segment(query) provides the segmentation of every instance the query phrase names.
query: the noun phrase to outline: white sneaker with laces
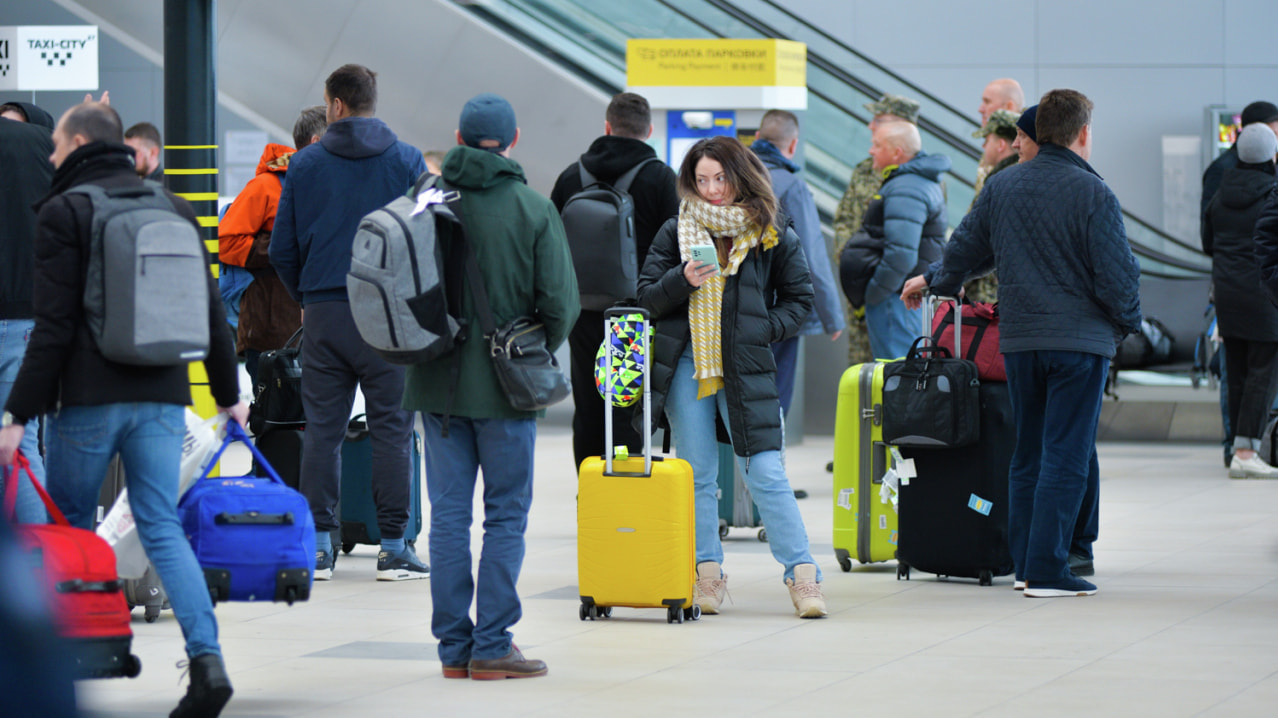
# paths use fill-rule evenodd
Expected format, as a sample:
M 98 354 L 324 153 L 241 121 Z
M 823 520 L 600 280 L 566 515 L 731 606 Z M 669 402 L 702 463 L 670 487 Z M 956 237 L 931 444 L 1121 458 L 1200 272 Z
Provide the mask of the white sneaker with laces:
M 711 561 L 697 563 L 697 579 L 694 585 L 694 601 L 701 609 L 701 614 L 712 615 L 717 614 L 727 592 L 726 585 L 726 576 L 723 572 L 719 563 Z
M 794 577 L 786 581 L 797 615 L 802 618 L 818 618 L 827 616 L 826 607 L 822 591 L 817 580 L 817 568 L 815 564 L 798 564 L 794 570 Z
M 1235 454 L 1230 464 L 1228 477 L 1238 479 L 1265 479 L 1278 478 L 1278 469 L 1270 465 L 1261 459 L 1259 455 L 1254 455 L 1250 458 L 1244 459 Z

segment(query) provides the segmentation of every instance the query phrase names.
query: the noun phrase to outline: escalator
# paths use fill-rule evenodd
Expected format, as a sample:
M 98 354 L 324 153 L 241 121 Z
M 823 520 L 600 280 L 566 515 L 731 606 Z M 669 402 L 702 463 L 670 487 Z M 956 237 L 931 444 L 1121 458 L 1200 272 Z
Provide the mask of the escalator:
M 632 38 L 775 38 L 804 42 L 807 46 L 808 108 L 804 118 L 805 174 L 827 230 L 854 166 L 867 156 L 870 139 L 868 112 L 862 107 L 885 93 L 905 95 L 920 102 L 919 129 L 928 152 L 947 154 L 954 164 L 946 178 L 950 225 L 957 225 L 971 203 L 981 148 L 970 138 L 978 123 L 952 107 L 771 0 L 628 0 L 624 3 L 590 2 L 583 0 L 452 0 L 458 5 L 610 96 L 624 89 L 626 41 Z M 1125 211 L 1128 238 L 1146 276 L 1166 279 L 1199 278 L 1210 275 L 1210 261 L 1197 247 L 1171 236 Z

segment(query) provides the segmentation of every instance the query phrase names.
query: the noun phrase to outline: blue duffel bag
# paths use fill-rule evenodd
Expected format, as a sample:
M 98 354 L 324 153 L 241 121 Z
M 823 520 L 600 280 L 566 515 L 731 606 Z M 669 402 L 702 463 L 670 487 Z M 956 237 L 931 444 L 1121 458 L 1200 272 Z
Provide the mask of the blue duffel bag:
M 308 600 L 311 589 L 315 556 L 315 528 L 308 502 L 301 494 L 284 483 L 235 421 L 226 424 L 227 437 L 200 477 L 180 501 L 178 507 L 184 531 L 203 570 L 213 603 L 220 600 L 293 602 Z M 229 445 L 237 440 L 245 443 L 269 476 L 210 477 L 209 472 Z

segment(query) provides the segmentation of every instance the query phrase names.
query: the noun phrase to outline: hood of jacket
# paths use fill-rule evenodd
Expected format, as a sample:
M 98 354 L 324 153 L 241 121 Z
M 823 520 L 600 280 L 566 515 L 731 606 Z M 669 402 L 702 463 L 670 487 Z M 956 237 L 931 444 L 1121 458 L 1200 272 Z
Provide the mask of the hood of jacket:
M 515 161 L 488 151 L 460 145 L 447 152 L 440 174 L 446 182 L 457 187 L 467 189 L 486 189 L 508 181 L 526 182 L 524 171 Z
M 781 168 L 793 173 L 798 173 L 801 169 L 797 164 L 784 156 L 778 148 L 766 139 L 758 138 L 751 144 L 751 148 L 764 164 L 770 168 Z
M 949 157 L 945 155 L 930 155 L 921 149 L 915 156 L 892 172 L 889 178 L 911 175 L 918 175 L 932 182 L 939 181 L 941 175 L 951 169 L 952 163 Z
M 397 141 L 397 136 L 382 120 L 371 117 L 348 117 L 329 125 L 320 141 L 321 146 L 333 154 L 348 159 L 358 159 L 380 155 Z
M 1241 164 L 1224 171 L 1218 192 L 1221 204 L 1230 209 L 1241 210 L 1252 206 L 1266 197 L 1274 187 L 1275 183 L 1274 169 L 1272 164 L 1262 165 Z
M 56 169 L 52 178 L 49 194 L 37 203 L 36 211 L 51 198 L 60 194 L 72 187 L 102 176 L 114 174 L 124 169 L 130 176 L 135 174 L 133 160 L 135 155 L 134 150 L 126 145 L 98 141 L 80 147 L 68 155 L 60 167 Z
M 21 108 L 27 119 L 28 123 L 44 127 L 51 131 L 55 128 L 55 121 L 51 114 L 34 104 L 25 102 L 11 102 Z
M 612 135 L 605 135 L 594 140 L 588 149 L 579 159 L 586 170 L 598 180 L 611 184 L 623 174 L 642 161 L 656 156 L 655 150 L 645 142 L 637 139 Z
M 255 174 L 262 174 L 266 172 L 282 173 L 287 170 L 290 158 L 295 154 L 296 150 L 288 146 L 276 143 L 268 143 L 265 147 L 261 156 Z

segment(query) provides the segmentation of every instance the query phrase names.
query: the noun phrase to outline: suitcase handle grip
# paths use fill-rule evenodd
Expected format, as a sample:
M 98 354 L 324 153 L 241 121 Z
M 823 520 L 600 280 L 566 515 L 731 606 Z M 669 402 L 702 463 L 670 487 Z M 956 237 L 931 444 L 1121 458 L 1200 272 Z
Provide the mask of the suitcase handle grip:
M 262 513 L 257 511 L 249 511 L 235 514 L 224 512 L 217 514 L 214 518 L 215 524 L 222 525 L 294 525 L 294 516 L 292 512 L 288 512 L 281 514 Z
M 119 579 L 106 581 L 90 582 L 81 579 L 74 579 L 56 583 L 55 588 L 58 593 L 82 593 L 89 592 L 114 593 L 122 590 L 122 583 Z
M 255 445 L 241 426 L 233 418 L 226 421 L 226 436 L 215 454 L 209 459 L 197 481 L 208 479 L 212 470 L 217 464 L 227 447 L 231 444 L 238 441 L 245 444 L 259 464 L 266 472 L 266 478 L 281 485 L 286 485 L 282 479 L 270 463 Z

